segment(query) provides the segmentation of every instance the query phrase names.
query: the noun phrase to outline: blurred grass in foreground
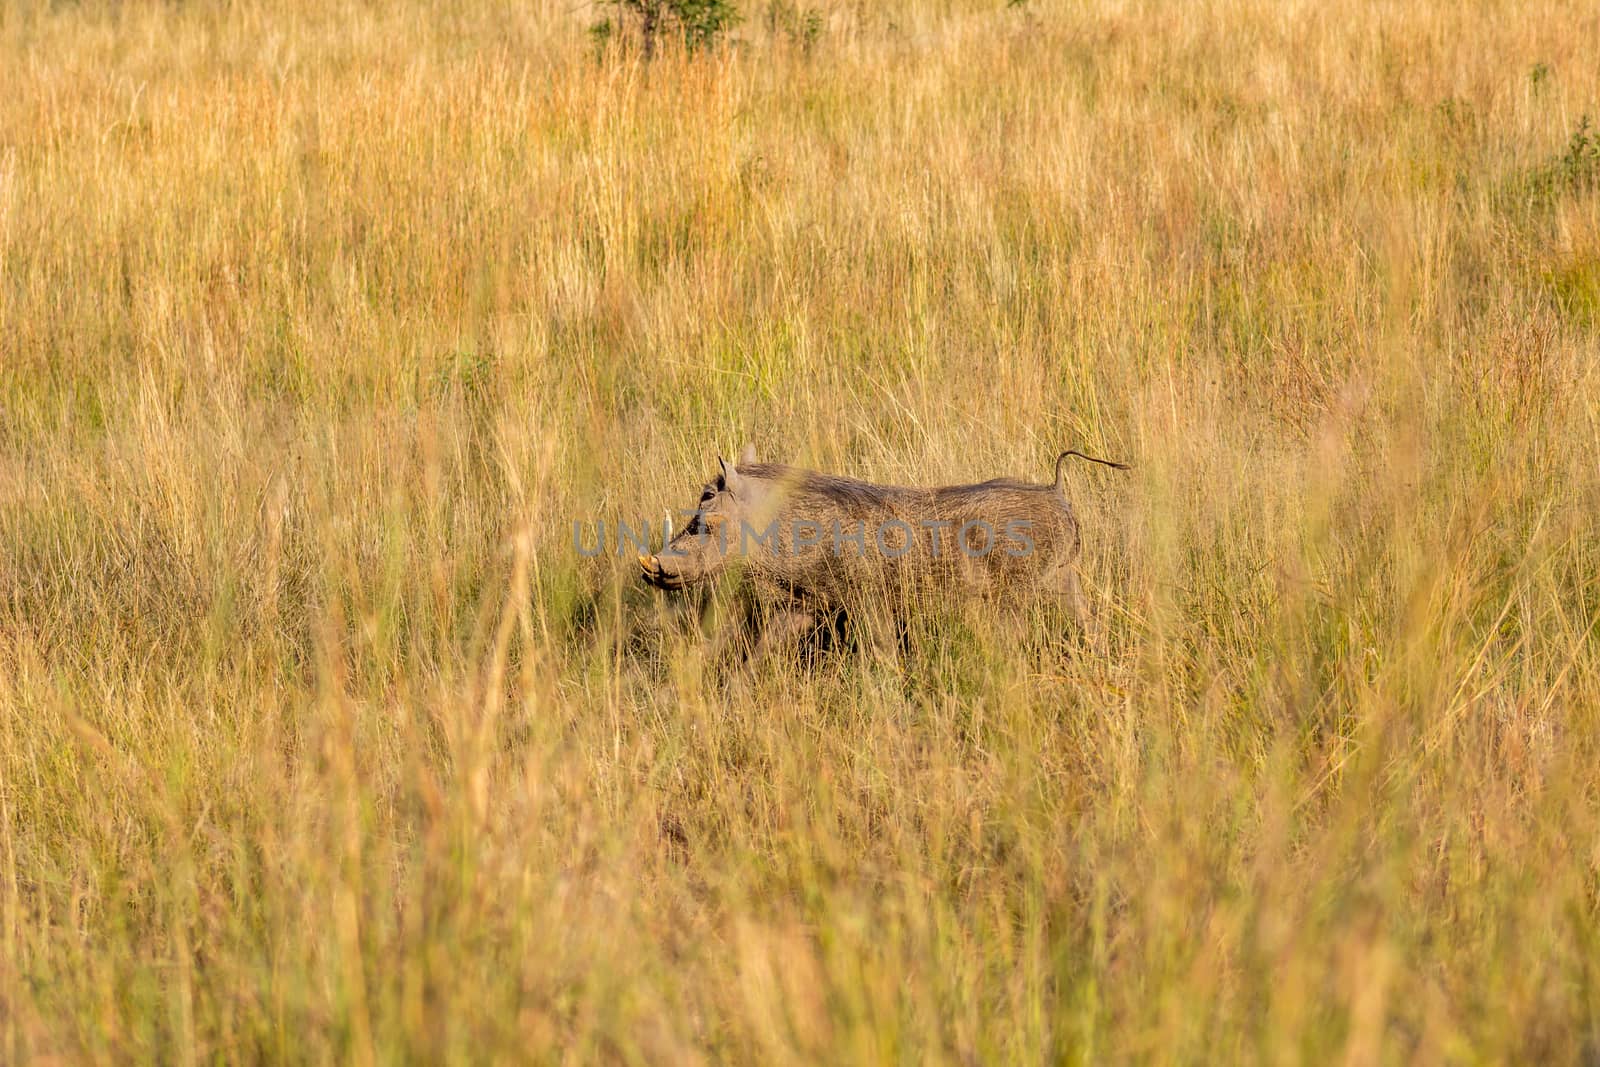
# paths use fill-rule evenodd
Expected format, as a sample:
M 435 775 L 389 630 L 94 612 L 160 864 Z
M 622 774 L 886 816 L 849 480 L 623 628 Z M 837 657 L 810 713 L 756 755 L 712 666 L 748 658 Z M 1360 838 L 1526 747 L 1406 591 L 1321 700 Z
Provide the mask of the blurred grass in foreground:
M 1000 3 L 819 4 L 804 48 L 751 10 L 735 44 L 711 56 L 595 54 L 583 14 L 560 4 L 15 5 L 0 13 L 0 1059 L 836 1061 L 1587 1062 L 1600 1052 L 1600 399 L 1596 379 L 1600 193 L 1582 114 L 1600 115 L 1599 15 L 1587 5 Z M 928 621 L 902 670 L 855 652 L 733 680 L 709 672 L 693 612 L 636 587 L 629 560 L 578 558 L 572 521 L 658 520 L 745 439 L 766 456 L 893 482 L 1044 478 L 1063 446 L 1136 460 L 1133 475 L 1074 472 L 1109 655 L 1039 627 L 1021 641 L 972 614 Z

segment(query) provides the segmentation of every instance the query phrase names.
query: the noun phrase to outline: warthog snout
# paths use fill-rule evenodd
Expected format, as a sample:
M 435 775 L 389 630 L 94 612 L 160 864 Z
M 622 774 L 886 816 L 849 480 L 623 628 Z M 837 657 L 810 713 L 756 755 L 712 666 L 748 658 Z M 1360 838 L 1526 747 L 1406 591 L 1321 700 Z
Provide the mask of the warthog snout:
M 664 565 L 660 556 L 655 554 L 641 555 L 637 557 L 641 568 L 641 577 L 648 584 L 662 590 L 676 590 L 685 588 L 688 583 L 682 576 Z

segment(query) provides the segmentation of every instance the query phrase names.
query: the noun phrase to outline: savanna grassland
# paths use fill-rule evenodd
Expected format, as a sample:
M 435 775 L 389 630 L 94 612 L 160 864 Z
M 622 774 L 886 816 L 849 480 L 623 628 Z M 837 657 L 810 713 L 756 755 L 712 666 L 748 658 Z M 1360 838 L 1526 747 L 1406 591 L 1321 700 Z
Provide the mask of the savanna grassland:
M 600 12 L 564 2 L 198 2 L 0 6 L 0 1061 L 215 1062 L 1593 1062 L 1600 1050 L 1600 148 L 1600 8 L 1575 2 L 1046 2 L 746 3 L 743 22 L 714 50 L 639 49 L 589 33 Z M 1105 641 L 952 605 L 897 655 L 850 647 L 728 674 L 708 652 L 720 614 L 639 586 L 631 555 L 580 556 L 572 523 L 659 520 L 747 440 L 768 457 L 888 482 L 1047 479 L 1055 452 L 1073 445 L 1138 467 L 1071 471 Z

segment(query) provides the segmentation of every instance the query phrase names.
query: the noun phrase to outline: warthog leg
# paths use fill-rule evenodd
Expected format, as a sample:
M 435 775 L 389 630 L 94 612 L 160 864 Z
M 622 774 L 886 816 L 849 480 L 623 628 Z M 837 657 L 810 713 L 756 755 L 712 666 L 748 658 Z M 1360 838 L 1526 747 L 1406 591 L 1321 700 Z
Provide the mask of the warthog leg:
M 798 608 L 784 608 L 775 610 L 764 619 L 757 637 L 746 660 L 746 664 L 751 666 L 771 656 L 787 656 L 796 653 L 804 639 L 818 628 L 819 620 L 814 612 Z
M 1094 606 L 1083 590 L 1081 580 L 1075 568 L 1066 569 L 1063 581 L 1063 599 L 1083 634 L 1086 642 L 1092 651 L 1104 654 L 1108 649 L 1106 635 Z

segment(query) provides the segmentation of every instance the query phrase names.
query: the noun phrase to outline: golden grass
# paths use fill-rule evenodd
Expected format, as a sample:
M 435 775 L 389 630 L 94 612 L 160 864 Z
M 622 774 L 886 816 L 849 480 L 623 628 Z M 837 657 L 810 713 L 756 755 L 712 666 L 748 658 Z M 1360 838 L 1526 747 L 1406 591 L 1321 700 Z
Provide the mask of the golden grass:
M 824 31 L 808 54 L 752 6 L 734 46 L 709 56 L 595 57 L 581 7 L 534 3 L 11 4 L 0 18 L 0 1060 L 386 1060 L 1578 1062 L 1600 1054 L 1600 390 L 1600 195 L 1583 162 L 1559 163 L 1584 111 L 1600 115 L 1600 16 L 1592 4 L 1000 2 L 821 4 Z M 1064 634 L 998 638 L 979 616 L 932 621 L 901 664 L 853 652 L 728 680 L 709 670 L 693 614 L 637 586 L 629 558 L 579 559 L 572 521 L 658 518 L 745 439 L 770 457 L 893 482 L 1045 477 L 1058 448 L 1136 460 L 1135 473 L 1077 470 L 1091 581 L 1111 626 L 1103 659 Z

